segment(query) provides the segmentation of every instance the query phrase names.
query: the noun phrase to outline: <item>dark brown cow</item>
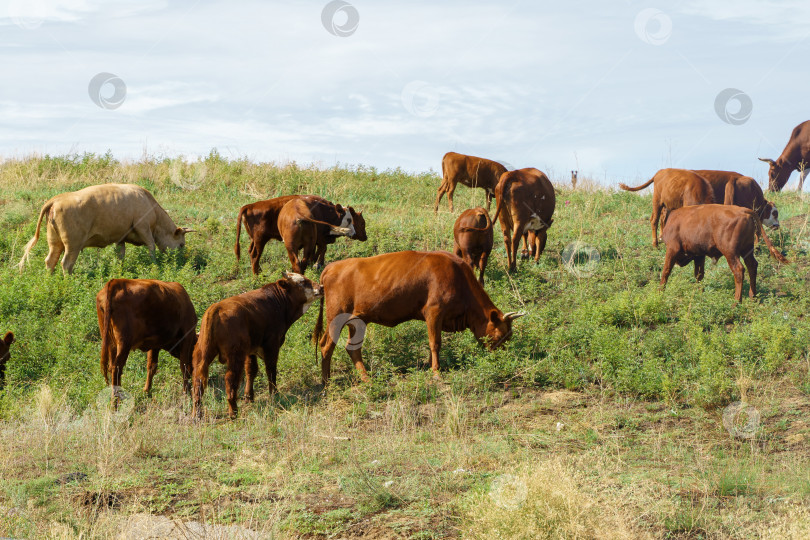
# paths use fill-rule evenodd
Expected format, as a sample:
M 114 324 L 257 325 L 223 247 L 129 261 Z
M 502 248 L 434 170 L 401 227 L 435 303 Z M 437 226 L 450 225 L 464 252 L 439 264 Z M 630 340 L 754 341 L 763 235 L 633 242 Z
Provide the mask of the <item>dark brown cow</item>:
M 786 184 L 791 174 L 795 170 L 800 172 L 798 191 L 802 190 L 804 180 L 810 167 L 810 121 L 805 121 L 794 128 L 787 144 L 779 158 L 775 161 L 767 158 L 758 158 L 762 161 L 769 163 L 769 191 L 780 191 Z
M 493 224 L 487 211 L 480 206 L 463 212 L 456 221 L 454 227 L 454 253 L 470 265 L 473 270 L 479 269 L 479 282 L 484 285 L 484 274 L 488 259 L 493 246 Z
M 101 369 L 106 381 L 112 384 L 115 396 L 121 384 L 121 375 L 131 350 L 136 349 L 147 352 L 147 377 L 144 391 L 150 394 L 153 378 L 157 370 L 159 351 L 163 349 L 179 360 L 183 377 L 183 389 L 186 394 L 190 388 L 192 351 L 196 340 L 197 317 L 192 303 L 185 289 L 179 283 L 145 279 L 114 279 L 107 282 L 96 296 L 97 313 L 101 339 Z
M 734 275 L 735 285 L 735 299 L 741 302 L 744 274 L 743 267 L 739 259 L 742 258 L 748 271 L 750 283 L 749 295 L 753 298 L 756 294 L 756 277 L 758 263 L 754 257 L 755 237 L 759 233 L 765 241 L 771 255 L 781 262 L 785 263 L 789 261 L 777 251 L 766 234 L 762 224 L 757 215 L 752 210 L 734 205 L 707 204 L 679 208 L 671 212 L 662 232 L 663 240 L 666 245 L 666 253 L 660 284 L 664 288 L 675 263 L 682 267 L 693 260 L 695 264 L 694 272 L 697 281 L 703 280 L 706 255 L 716 261 L 722 256 L 725 257 Z
M 620 188 L 627 191 L 638 191 L 645 188 L 654 182 L 654 188 L 652 204 L 653 208 L 650 220 L 652 229 L 653 246 L 658 246 L 658 224 L 663 208 L 668 212 L 684 206 L 715 203 L 715 201 L 712 188 L 706 180 L 693 171 L 681 169 L 661 169 L 649 181 L 637 187 L 631 187 L 622 183 L 618 184 Z M 664 223 L 669 219 L 665 216 Z
M 249 402 L 254 399 L 253 381 L 258 370 L 257 356 L 263 358 L 269 382 L 270 392 L 276 392 L 277 361 L 280 349 L 290 326 L 304 314 L 314 300 L 323 296 L 321 286 L 299 274 L 283 272 L 283 279 L 254 290 L 218 302 L 208 308 L 202 317 L 200 333 L 193 357 L 194 374 L 193 415 L 197 418 L 202 418 L 201 400 L 208 381 L 209 366 L 216 356 L 226 367 L 225 382 L 230 418 L 236 418 L 238 412 L 237 395 L 243 371 L 247 371 L 245 397 Z
M 764 225 L 774 229 L 779 229 L 778 211 L 773 203 L 765 199 L 762 189 L 754 179 L 733 171 L 701 170 L 693 171 L 708 181 L 713 190 L 714 201 L 718 204 L 735 205 L 751 209 L 755 211 Z
M 438 190 L 437 196 L 434 207 L 434 212 L 438 211 L 441 198 L 447 192 L 450 212 L 453 212 L 453 194 L 458 183 L 472 188 L 479 187 L 486 190 L 486 207 L 488 211 L 495 189 L 502 174 L 507 171 L 506 167 L 499 163 L 488 159 L 460 154 L 453 152 L 447 152 L 442 159 L 443 180 Z
M 2 340 L 0 340 L 0 388 L 4 386 L 6 365 L 10 358 L 10 346 L 15 340 L 14 334 L 11 332 L 7 332 Z
M 346 236 L 353 238 L 357 237 L 353 214 L 339 205 L 326 204 L 322 200 L 304 197 L 290 200 L 281 210 L 278 219 L 278 229 L 284 242 L 294 272 L 304 274 L 311 260 L 323 259 L 328 241 L 338 236 Z M 363 233 L 362 240 L 366 240 L 363 222 Z M 297 253 L 304 250 L 300 259 Z
M 304 197 L 319 201 L 332 206 L 336 206 L 317 195 L 289 195 L 245 205 L 239 209 L 237 220 L 237 232 L 234 250 L 238 263 L 241 255 L 240 244 L 240 235 L 243 219 L 245 229 L 250 239 L 249 253 L 251 261 L 252 272 L 257 275 L 261 273 L 260 258 L 267 242 L 271 240 L 283 241 L 278 228 L 278 217 L 284 205 L 291 200 Z M 350 205 L 349 209 L 356 231 L 355 240 L 366 241 L 365 222 L 361 212 L 357 212 Z M 323 267 L 325 258 L 326 246 L 336 241 L 338 236 L 328 236 L 323 239 L 325 245 L 319 246 L 316 265 Z
M 517 262 L 517 251 L 520 239 L 524 238 L 525 246 L 528 254 L 527 232 L 533 230 L 536 237 L 533 241 L 535 262 L 545 249 L 548 228 L 554 223 L 552 217 L 555 210 L 556 200 L 554 188 L 547 176 L 536 168 L 525 168 L 504 173 L 496 188 L 497 211 L 493 220 L 499 219 L 504 238 L 508 258 L 509 270 L 514 272 Z
M 430 362 L 435 377 L 439 375 L 439 356 L 442 332 L 459 332 L 469 328 L 479 341 L 486 340 L 487 347 L 492 350 L 503 344 L 512 335 L 512 321 L 524 314 L 502 313 L 492 302 L 482 286 L 476 279 L 470 266 L 455 255 L 445 252 L 402 251 L 364 258 L 354 258 L 330 263 L 322 273 L 321 279 L 325 294 L 313 337 L 320 342 L 322 357 L 322 381 L 327 384 L 331 370 L 331 358 L 342 327 L 349 324 L 349 337 L 346 348 L 362 379 L 367 382 L 368 376 L 362 358 L 362 336 L 365 325 L 373 323 L 391 327 L 412 320 L 426 320 L 430 347 Z M 327 332 L 323 328 L 323 311 L 326 304 Z

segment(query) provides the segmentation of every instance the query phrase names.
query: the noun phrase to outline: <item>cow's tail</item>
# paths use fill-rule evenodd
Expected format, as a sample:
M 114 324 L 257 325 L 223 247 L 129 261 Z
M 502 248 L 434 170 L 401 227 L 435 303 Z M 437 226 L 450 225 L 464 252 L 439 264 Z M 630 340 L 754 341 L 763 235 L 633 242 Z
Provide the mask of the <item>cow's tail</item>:
M 791 262 L 779 252 L 772 243 L 767 235 L 763 225 L 756 213 L 753 213 L 759 231 L 761 236 L 765 243 L 771 255 L 778 261 L 785 264 Z
M 111 280 L 105 286 L 106 290 L 105 307 L 101 331 L 101 368 L 106 382 L 109 384 L 109 372 L 112 359 L 111 348 L 112 348 L 111 339 L 112 328 L 111 327 L 113 288 L 113 281 Z
M 327 222 L 321 221 L 315 219 L 302 216 L 299 215 L 298 218 L 300 221 L 304 221 L 319 225 L 325 226 L 330 228 L 340 234 L 348 234 L 350 229 L 331 224 Z
M 505 199 L 504 194 L 513 180 L 513 177 L 509 176 L 504 183 L 503 188 L 501 191 L 501 195 L 498 201 L 497 208 L 495 214 L 491 219 L 491 223 L 494 223 L 498 218 L 503 208 L 505 203 Z M 497 192 L 497 185 L 496 190 Z
M 486 225 L 482 228 L 474 227 L 462 227 L 459 229 L 463 232 L 485 232 L 493 228 L 493 221 L 490 217 L 488 213 L 485 209 L 481 209 L 477 214 L 485 216 L 486 221 Z
M 654 182 L 655 176 L 645 183 L 637 187 L 632 187 L 627 185 L 623 183 L 619 183 L 620 188 L 626 191 L 639 191 L 647 187 Z
M 318 357 L 318 348 L 320 340 L 324 333 L 323 324 L 324 303 L 324 299 L 321 297 L 319 309 L 319 314 L 312 335 L 312 341 L 315 348 L 315 358 L 317 363 Z
M 53 198 L 45 203 L 40 212 L 36 227 L 34 236 L 25 246 L 22 257 L 17 266 L 21 271 L 29 259 L 30 253 L 40 236 L 40 230 L 43 219 L 53 206 L 54 200 Z
M 735 190 L 735 186 L 736 180 L 732 179 L 726 183 L 724 194 L 724 199 L 723 204 L 728 205 L 734 205 Z M 714 201 L 718 203 L 720 201 Z
M 210 364 L 216 354 L 212 347 L 214 317 L 215 312 L 211 310 L 204 313 L 193 351 L 192 360 L 193 377 L 196 379 L 197 372 L 203 373 L 208 370 L 204 367 Z M 207 385 L 207 377 L 201 377 L 201 383 L 204 389 Z
M 247 207 L 243 205 L 240 209 L 237 216 L 236 227 L 236 239 L 234 247 L 234 252 L 236 257 L 237 263 L 239 263 L 241 254 L 240 245 L 240 237 L 241 233 L 242 223 L 243 216 L 246 211 Z

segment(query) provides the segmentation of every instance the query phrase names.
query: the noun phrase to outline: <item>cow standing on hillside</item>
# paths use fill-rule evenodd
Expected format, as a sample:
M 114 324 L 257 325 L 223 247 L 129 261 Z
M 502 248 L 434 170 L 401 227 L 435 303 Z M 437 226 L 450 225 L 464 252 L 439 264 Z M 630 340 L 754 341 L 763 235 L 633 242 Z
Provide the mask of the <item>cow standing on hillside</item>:
M 15 340 L 14 334 L 11 332 L 7 332 L 2 340 L 0 340 L 0 388 L 4 387 L 6 366 L 8 361 L 10 358 L 10 346 Z
M 496 188 L 497 211 L 493 220 L 499 219 L 507 252 L 509 271 L 516 271 L 517 250 L 522 237 L 527 253 L 532 253 L 536 262 L 544 250 L 547 238 L 547 231 L 553 223 L 552 217 L 556 206 L 556 197 L 553 185 L 544 173 L 532 167 L 506 172 L 501 178 Z M 528 238 L 529 231 L 533 231 L 532 248 L 529 247 Z
M 339 206 L 315 195 L 289 195 L 244 205 L 240 209 L 237 216 L 237 231 L 234 251 L 237 261 L 240 262 L 240 234 L 243 221 L 245 229 L 250 239 L 249 252 L 253 274 L 257 275 L 261 273 L 260 258 L 268 241 L 273 240 L 283 241 L 278 225 L 278 217 L 283 207 L 292 200 L 302 198 L 320 202 L 325 208 Z M 349 206 L 348 211 L 355 229 L 355 235 L 353 239 L 363 241 L 367 239 L 364 219 L 362 213 Z M 322 235 L 320 240 L 324 243 L 318 247 L 316 258 L 316 266 L 321 267 L 325 264 L 326 247 L 336 241 L 338 236 Z
M 506 167 L 499 163 L 488 159 L 451 152 L 447 152 L 442 159 L 442 170 L 443 180 L 438 190 L 433 212 L 438 211 L 441 198 L 447 192 L 450 212 L 454 212 L 453 195 L 458 183 L 472 188 L 479 187 L 486 191 L 486 209 L 489 210 L 495 189 L 502 174 L 507 171 Z
M 664 225 L 667 220 L 668 213 L 675 209 L 690 205 L 709 204 L 715 202 L 712 188 L 706 180 L 694 171 L 679 169 L 661 169 L 650 180 L 638 187 L 631 187 L 622 183 L 618 184 L 620 188 L 627 191 L 639 191 L 654 183 L 654 187 L 652 203 L 652 214 L 650 220 L 652 230 L 653 246 L 657 247 L 659 242 L 658 235 L 658 226 L 662 210 L 668 211 L 664 218 Z
M 192 303 L 185 289 L 179 283 L 145 279 L 114 279 L 107 282 L 96 296 L 97 315 L 101 339 L 101 369 L 106 381 L 116 389 L 121 386 L 121 376 L 131 349 L 147 352 L 147 376 L 144 391 L 150 394 L 154 375 L 157 371 L 159 351 L 163 349 L 179 360 L 183 379 L 183 392 L 188 393 L 190 389 L 191 363 L 196 334 L 197 317 Z
M 226 366 L 225 382 L 230 418 L 235 419 L 238 412 L 237 395 L 243 371 L 247 371 L 245 397 L 248 402 L 254 399 L 254 379 L 258 369 L 257 355 L 264 360 L 271 394 L 276 391 L 277 359 L 289 327 L 304 314 L 314 300 L 324 295 L 321 286 L 299 274 L 283 272 L 283 279 L 254 290 L 217 302 L 208 308 L 202 318 L 199 337 L 193 353 L 193 417 L 200 419 L 203 413 L 201 404 L 203 393 L 208 381 L 209 366 L 216 357 Z
M 21 270 L 29 258 L 30 252 L 38 240 L 43 219 L 47 216 L 47 236 L 49 251 L 46 261 L 46 268 L 53 273 L 60 255 L 64 252 L 61 265 L 66 274 L 72 273 L 78 254 L 86 247 L 105 247 L 111 244 L 117 244 L 119 258 L 124 259 L 125 243 L 147 246 L 154 260 L 155 247 L 160 249 L 185 247 L 185 235 L 192 230 L 178 227 L 150 193 L 140 186 L 128 184 L 104 184 L 88 187 L 78 191 L 60 194 L 48 200 L 41 209 L 34 236 L 26 245 L 18 266 Z
M 810 167 L 810 120 L 800 124 L 793 129 L 789 140 L 780 156 L 776 161 L 766 158 L 758 158 L 764 162 L 769 163 L 769 191 L 781 191 L 788 181 L 791 174 L 794 170 L 800 172 L 798 191 L 802 191 L 804 180 Z
M 666 245 L 666 252 L 660 287 L 664 288 L 673 267 L 677 263 L 681 268 L 693 260 L 695 265 L 694 271 L 696 280 L 701 281 L 704 276 L 705 260 L 707 256 L 717 261 L 721 256 L 725 257 L 734 276 L 735 284 L 735 300 L 741 301 L 744 276 L 743 266 L 740 262 L 741 257 L 748 271 L 750 284 L 749 296 L 753 298 L 756 294 L 756 279 L 758 263 L 754 257 L 754 250 L 757 233 L 762 236 L 772 256 L 782 263 L 789 261 L 777 251 L 766 234 L 762 224 L 757 215 L 752 210 L 734 205 L 705 204 L 679 208 L 671 212 L 662 232 L 663 240 Z
M 470 265 L 473 270 L 479 269 L 479 282 L 483 285 L 486 265 L 493 246 L 493 224 L 487 211 L 480 206 L 463 212 L 456 221 L 454 227 L 454 253 Z
M 364 258 L 353 258 L 330 263 L 321 275 L 324 297 L 313 337 L 320 345 L 322 356 L 322 381 L 326 386 L 331 372 L 331 358 L 342 327 L 349 325 L 349 336 L 346 349 L 364 382 L 369 379 L 362 357 L 362 333 L 365 325 L 373 323 L 393 327 L 410 320 L 424 320 L 427 326 L 430 349 L 430 361 L 434 376 L 439 377 L 439 356 L 442 332 L 458 332 L 468 329 L 492 351 L 511 337 L 513 320 L 525 314 L 517 313 L 503 313 L 494 305 L 482 286 L 476 279 L 470 266 L 455 255 L 445 252 L 402 251 Z M 323 314 L 325 304 L 327 329 L 324 333 Z
M 754 179 L 733 171 L 701 170 L 693 171 L 706 180 L 712 188 L 715 204 L 735 205 L 754 210 L 758 215 L 763 224 L 773 229 L 779 229 L 778 211 L 774 203 L 766 200 L 760 186 Z

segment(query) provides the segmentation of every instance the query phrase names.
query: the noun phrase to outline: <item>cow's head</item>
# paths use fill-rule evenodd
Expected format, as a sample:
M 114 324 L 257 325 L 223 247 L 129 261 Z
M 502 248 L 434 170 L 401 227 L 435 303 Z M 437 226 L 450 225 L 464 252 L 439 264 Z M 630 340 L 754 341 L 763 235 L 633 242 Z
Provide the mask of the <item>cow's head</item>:
M 156 235 L 155 241 L 159 249 L 163 250 L 169 248 L 169 249 L 184 248 L 185 246 L 185 235 L 190 232 L 194 232 L 193 229 L 182 227 L 177 227 L 174 231 L 162 234 L 163 235 Z
M 15 341 L 14 334 L 11 332 L 7 332 L 3 339 L 0 342 L 0 383 L 1 385 L 4 377 L 6 363 L 9 359 L 10 355 L 9 350 L 11 344 Z
M 323 297 L 323 286 L 311 280 L 300 274 L 292 272 L 282 272 L 283 279 L 286 283 L 286 287 L 290 293 L 299 297 L 302 307 L 299 317 L 304 314 L 315 300 Z
M 767 200 L 765 206 L 759 209 L 759 215 L 763 225 L 767 226 L 773 229 L 778 229 L 780 225 L 778 215 L 778 211 L 774 203 Z
M 495 350 L 511 337 L 512 333 L 512 322 L 516 319 L 525 315 L 525 313 L 510 312 L 502 315 L 497 309 L 490 312 L 490 316 L 486 327 L 485 334 L 488 339 L 485 344 L 489 350 Z
M 355 211 L 353 207 L 349 206 L 348 209 L 349 210 L 348 215 L 350 215 L 352 219 L 352 224 L 354 228 L 355 232 L 354 236 L 350 238 L 361 241 L 366 241 L 367 239 L 364 216 L 362 216 L 362 212 Z
M 780 191 L 787 182 L 792 170 L 792 168 L 780 160 L 776 161 L 766 158 L 758 158 L 759 160 L 769 164 L 769 185 L 768 189 L 771 191 Z

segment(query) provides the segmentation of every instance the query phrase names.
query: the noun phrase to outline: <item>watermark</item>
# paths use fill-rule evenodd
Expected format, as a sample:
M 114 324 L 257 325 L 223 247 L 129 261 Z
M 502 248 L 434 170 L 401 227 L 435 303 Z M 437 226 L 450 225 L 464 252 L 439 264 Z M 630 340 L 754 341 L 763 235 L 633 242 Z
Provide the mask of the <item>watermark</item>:
M 26 30 L 33 30 L 39 28 L 44 22 L 47 11 L 45 0 L 10 0 L 8 7 L 8 15 L 12 22 L 19 27 Z
M 102 108 L 111 110 L 116 109 L 122 105 L 126 97 L 127 89 L 123 80 L 119 77 L 111 73 L 103 72 L 94 76 L 90 81 L 88 88 L 88 93 L 91 100 L 98 106 Z M 109 91 L 106 87 L 112 87 L 112 94 L 110 95 Z
M 726 407 L 723 412 L 723 425 L 732 437 L 739 439 L 751 439 L 755 437 L 760 429 L 760 412 L 754 407 L 745 402 L 739 401 L 731 404 Z
M 409 82 L 403 89 L 401 95 L 401 100 L 404 107 L 407 111 L 416 116 L 422 118 L 427 118 L 433 116 L 439 108 L 439 93 L 437 89 L 427 82 L 418 80 Z
M 576 241 L 567 245 L 563 251 L 561 257 L 562 262 L 567 270 L 578 277 L 589 277 L 595 272 L 601 260 L 601 256 L 598 249 L 579 241 Z
M 186 165 L 182 158 L 172 160 L 169 172 L 170 180 L 181 189 L 189 191 L 194 191 L 200 188 L 206 179 L 207 169 L 205 163 L 201 161 L 193 164 Z M 191 170 L 186 172 L 187 167 Z
M 359 13 L 353 5 L 343 0 L 333 0 L 324 6 L 321 15 L 322 24 L 327 31 L 333 35 L 339 37 L 347 37 L 352 35 L 357 30 L 359 23 Z
M 358 350 L 362 347 L 366 330 L 366 323 L 359 318 L 351 314 L 346 313 L 342 313 L 333 318 L 329 325 L 328 332 L 330 337 L 334 343 L 338 343 L 342 329 L 349 324 L 354 330 L 354 335 L 347 339 L 345 350 Z
M 747 122 L 751 115 L 753 107 L 752 99 L 745 93 L 739 89 L 731 88 L 727 88 L 719 93 L 715 99 L 714 108 L 717 115 L 721 120 L 728 124 L 735 125 L 741 125 Z M 736 102 L 738 106 L 734 111 L 730 105 L 732 102 Z
M 519 478 L 509 474 L 504 474 L 495 478 L 491 484 L 489 494 L 497 506 L 509 510 L 515 510 L 524 504 L 527 498 L 528 490 L 526 482 Z
M 133 397 L 120 386 L 107 386 L 96 396 L 96 409 L 99 411 L 109 411 L 112 421 L 117 423 L 128 420 L 131 415 L 135 405 Z
M 670 38 L 672 30 L 672 20 L 668 15 L 659 9 L 652 8 L 648 8 L 639 12 L 636 17 L 634 23 L 635 33 L 640 39 L 646 43 L 657 46 L 662 45 Z

